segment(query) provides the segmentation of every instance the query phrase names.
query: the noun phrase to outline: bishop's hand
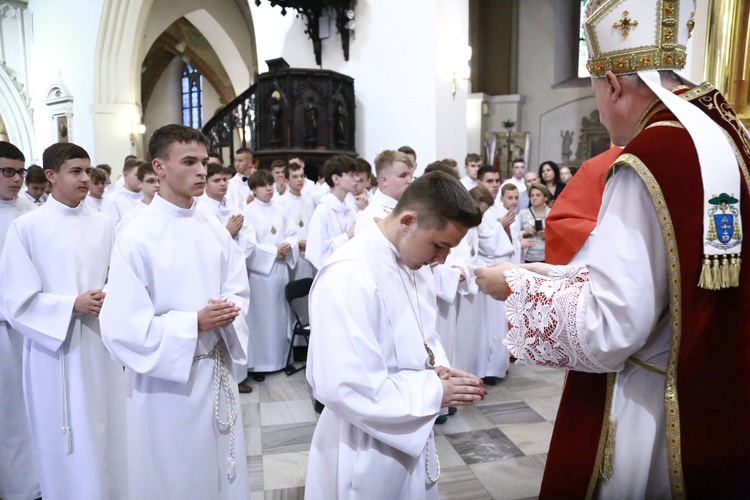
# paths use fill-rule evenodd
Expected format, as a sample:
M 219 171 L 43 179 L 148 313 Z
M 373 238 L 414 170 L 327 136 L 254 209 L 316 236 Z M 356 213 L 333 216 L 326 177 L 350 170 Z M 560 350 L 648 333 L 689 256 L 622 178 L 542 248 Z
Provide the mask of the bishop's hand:
M 506 300 L 508 292 L 507 283 L 503 272 L 518 267 L 510 262 L 504 262 L 484 268 L 480 268 L 475 271 L 476 283 L 481 291 L 497 300 Z

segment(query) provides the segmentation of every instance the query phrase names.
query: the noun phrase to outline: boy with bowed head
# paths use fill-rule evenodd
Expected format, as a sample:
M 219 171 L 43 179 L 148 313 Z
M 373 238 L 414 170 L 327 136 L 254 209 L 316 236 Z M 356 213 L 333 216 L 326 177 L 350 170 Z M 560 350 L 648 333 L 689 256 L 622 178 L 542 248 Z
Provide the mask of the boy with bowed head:
M 482 399 L 486 393 L 479 377 L 451 368 L 435 331 L 435 292 L 429 265 L 444 262 L 451 248 L 457 246 L 469 228 L 479 225 L 481 212 L 459 181 L 439 171 L 419 177 L 405 192 L 391 214 L 374 224 L 369 224 L 358 236 L 335 252 L 320 271 L 310 293 L 311 329 L 325 334 L 311 336 L 306 374 L 316 399 L 326 405 L 316 426 L 310 452 L 305 495 L 307 499 L 360 497 L 365 498 L 418 499 L 438 497 L 439 464 L 432 429 L 436 416 L 449 406 L 467 405 Z

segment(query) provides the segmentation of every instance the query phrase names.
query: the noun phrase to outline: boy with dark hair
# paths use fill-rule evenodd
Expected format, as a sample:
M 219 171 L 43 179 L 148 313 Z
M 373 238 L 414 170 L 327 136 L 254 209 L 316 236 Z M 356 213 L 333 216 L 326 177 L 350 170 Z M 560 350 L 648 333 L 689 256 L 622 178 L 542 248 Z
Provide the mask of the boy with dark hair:
M 319 272 L 310 294 L 311 328 L 323 334 L 311 336 L 306 373 L 316 399 L 325 405 L 314 432 L 307 471 L 306 498 L 348 498 L 355 494 L 375 498 L 437 498 L 438 460 L 432 429 L 435 419 L 444 407 L 470 404 L 485 397 L 479 377 L 451 368 L 435 331 L 435 292 L 428 266 L 444 261 L 452 247 L 456 247 L 468 230 L 481 222 L 481 212 L 458 181 L 436 171 L 418 178 L 406 191 L 391 214 L 364 229 L 354 240 L 337 250 Z
M 23 192 L 24 198 L 38 206 L 42 205 L 47 201 L 48 196 L 45 192 L 48 182 L 43 170 L 39 165 L 31 165 L 28 170 L 25 181 L 25 191 Z
M 296 266 L 292 269 L 290 279 L 295 280 L 314 276 L 314 269 L 309 261 L 305 257 L 308 230 L 314 209 L 312 197 L 304 195 L 303 191 L 306 180 L 303 167 L 298 162 L 290 162 L 286 174 L 288 178 L 288 191 L 277 200 L 285 207 L 289 222 L 296 228 L 300 257 Z
M 181 125 L 168 125 L 155 130 L 148 144 L 153 168 L 160 180 L 160 190 L 153 200 L 118 236 L 108 280 L 108 301 L 102 311 L 102 337 L 113 358 L 124 365 L 127 384 L 128 498 L 188 498 L 241 499 L 249 496 L 245 450 L 233 363 L 245 365 L 248 334 L 245 320 L 249 291 L 243 253 L 219 221 L 196 210 L 195 198 L 204 193 L 208 141 L 201 132 Z
M 355 158 L 356 168 L 356 173 L 357 181 L 352 192 L 345 197 L 345 202 L 350 209 L 355 215 L 364 210 L 368 207 L 369 199 L 366 189 L 368 180 L 372 173 L 372 167 L 367 161 L 362 158 Z
M 417 166 L 417 156 L 415 150 L 409 146 L 406 145 L 399 148 L 398 151 L 403 153 L 407 155 L 410 160 L 410 164 L 412 169 L 412 173 L 416 172 Z
M 271 162 L 270 171 L 274 180 L 273 189 L 274 187 L 274 196 L 278 195 L 282 195 L 286 192 L 287 186 L 287 180 L 286 176 L 287 162 L 277 159 Z
M 124 215 L 115 228 L 118 235 L 135 217 L 139 215 L 142 210 L 151 203 L 155 195 L 159 192 L 160 186 L 159 178 L 153 169 L 151 163 L 145 161 L 139 160 L 137 166 L 136 176 L 138 180 L 142 195 L 141 201 L 131 210 Z
M 207 166 L 206 184 L 205 193 L 201 197 L 196 210 L 204 211 L 207 215 L 216 217 L 222 225 L 224 225 L 232 237 L 236 239 L 244 221 L 243 215 L 228 205 L 226 195 L 230 176 L 228 170 L 217 163 L 210 162 Z
M 354 236 L 355 216 L 344 202 L 347 194 L 353 192 L 357 181 L 357 170 L 356 163 L 352 158 L 342 155 L 338 155 L 327 160 L 324 166 L 324 174 L 325 180 L 330 189 L 330 193 L 324 196 L 315 210 L 311 219 L 308 234 L 306 258 L 319 270 L 334 251 Z
M 137 170 L 138 166 L 143 160 L 134 157 L 130 157 L 124 162 L 122 178 L 123 183 L 121 189 L 117 190 L 102 203 L 101 213 L 112 218 L 116 226 L 125 214 L 134 209 L 142 200 L 141 185 L 137 176 Z
M 302 168 L 302 172 L 304 180 L 304 184 L 301 190 L 302 195 L 308 197 L 312 200 L 313 191 L 316 185 L 314 181 L 307 177 L 306 168 L 306 163 L 301 157 L 297 156 L 292 156 L 288 161 L 289 166 L 296 164 Z M 310 167 L 315 171 L 315 166 Z
M 87 152 L 73 143 L 56 143 L 43 152 L 44 173 L 52 186 L 51 196 L 43 206 L 14 221 L 8 231 L 3 255 L 0 261 L 0 290 L 6 291 L 3 297 L 3 308 L 11 325 L 25 336 L 23 370 L 25 399 L 32 433 L 42 495 L 46 498 L 121 498 L 125 497 L 124 436 L 124 407 L 125 397 L 122 367 L 112 360 L 102 342 L 98 316 L 105 298 L 104 288 L 114 239 L 114 229 L 111 220 L 82 203 L 88 191 L 91 164 Z
M 249 176 L 257 170 L 257 166 L 252 151 L 244 147 L 236 150 L 233 165 L 236 173 L 229 182 L 227 197 L 230 206 L 240 212 L 253 200 L 253 196 L 247 183 Z
M 296 228 L 287 217 L 284 207 L 273 199 L 274 176 L 269 172 L 261 169 L 254 173 L 248 181 L 256 200 L 246 207 L 243 213 L 246 222 L 242 230 L 242 237 L 254 242 L 252 253 L 246 255 L 246 262 L 252 294 L 247 320 L 250 335 L 248 351 L 252 352 L 252 360 L 247 366 L 254 380 L 261 381 L 265 378 L 265 373 L 278 371 L 284 368 L 289 345 L 287 336 L 288 320 L 284 289 L 289 280 L 289 270 L 295 267 L 299 256 Z
M 0 481 L 0 498 L 15 499 L 33 499 L 41 496 L 33 450 L 32 438 L 23 393 L 23 371 L 22 367 L 23 337 L 20 333 L 12 328 L 4 316 L 0 313 L 0 385 L 3 389 L 0 393 Z M 28 170 L 24 169 L 25 156 L 15 145 L 0 140 L 0 204 L 0 253 L 4 245 L 6 234 L 12 222 L 22 215 L 36 208 L 36 204 L 18 197 Z M 0 296 L 13 291 L 0 289 Z
M 85 203 L 96 211 L 100 211 L 106 187 L 106 183 L 108 178 L 106 171 L 97 167 L 91 170 L 90 176 L 89 192 L 85 200 Z
M 465 159 L 465 164 L 464 168 L 465 174 L 461 179 L 462 184 L 469 190 L 477 185 L 477 176 L 479 168 L 482 166 L 482 161 L 480 155 L 473 153 L 468 153 Z

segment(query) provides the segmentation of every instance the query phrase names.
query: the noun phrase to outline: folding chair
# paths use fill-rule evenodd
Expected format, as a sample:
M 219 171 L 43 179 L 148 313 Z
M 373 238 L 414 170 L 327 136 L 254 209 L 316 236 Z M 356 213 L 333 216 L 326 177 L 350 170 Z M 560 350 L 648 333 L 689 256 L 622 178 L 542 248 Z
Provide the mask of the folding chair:
M 298 336 L 304 338 L 306 344 L 309 344 L 309 338 L 310 332 L 309 319 L 301 316 L 299 312 L 299 305 L 295 308 L 295 302 L 304 299 L 306 300 L 313 282 L 313 278 L 305 278 L 289 282 L 285 287 L 285 297 L 288 305 L 293 316 L 294 322 L 287 360 L 287 365 L 284 371 L 288 377 L 297 372 L 306 368 L 306 363 L 296 369 L 294 366 L 294 347 L 295 341 Z

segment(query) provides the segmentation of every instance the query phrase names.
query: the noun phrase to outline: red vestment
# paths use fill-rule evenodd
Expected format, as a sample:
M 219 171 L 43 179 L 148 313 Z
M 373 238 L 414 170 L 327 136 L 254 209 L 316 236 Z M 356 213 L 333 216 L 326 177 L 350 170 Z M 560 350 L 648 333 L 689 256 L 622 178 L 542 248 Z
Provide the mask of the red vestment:
M 670 267 L 671 350 L 665 381 L 667 445 L 672 491 L 675 496 L 726 498 L 746 496 L 750 493 L 750 342 L 750 271 L 740 272 L 740 287 L 714 291 L 698 287 L 703 255 L 703 191 L 700 168 L 694 146 L 686 130 L 675 124 L 675 117 L 658 102 L 646 114 L 638 128 L 639 132 L 622 152 L 639 158 L 643 165 L 621 164 L 635 167 L 653 198 L 658 213 L 662 202 L 670 213 L 659 218 L 668 255 L 675 258 Z M 552 438 L 540 498 L 582 498 L 591 495 L 598 478 L 603 446 L 608 385 L 606 374 L 591 374 L 570 371 L 568 375 Z M 705 84 L 684 95 L 724 128 L 735 144 L 742 173 L 742 191 L 734 195 L 741 201 L 742 231 L 746 235 L 750 229 L 750 176 L 746 167 L 750 162 L 750 145 L 734 113 L 719 92 Z M 560 244 L 562 250 L 551 251 L 559 260 L 569 255 L 572 242 L 585 242 L 578 233 L 561 243 L 558 235 L 565 237 L 565 222 L 559 221 L 556 235 L 547 238 L 547 256 L 552 245 Z M 593 206 L 571 210 L 569 215 L 585 219 L 570 226 L 576 231 L 589 221 Z M 578 185 L 587 201 L 593 201 L 599 188 L 593 175 L 591 186 Z M 742 253 L 743 261 L 748 262 L 750 251 L 745 243 Z

